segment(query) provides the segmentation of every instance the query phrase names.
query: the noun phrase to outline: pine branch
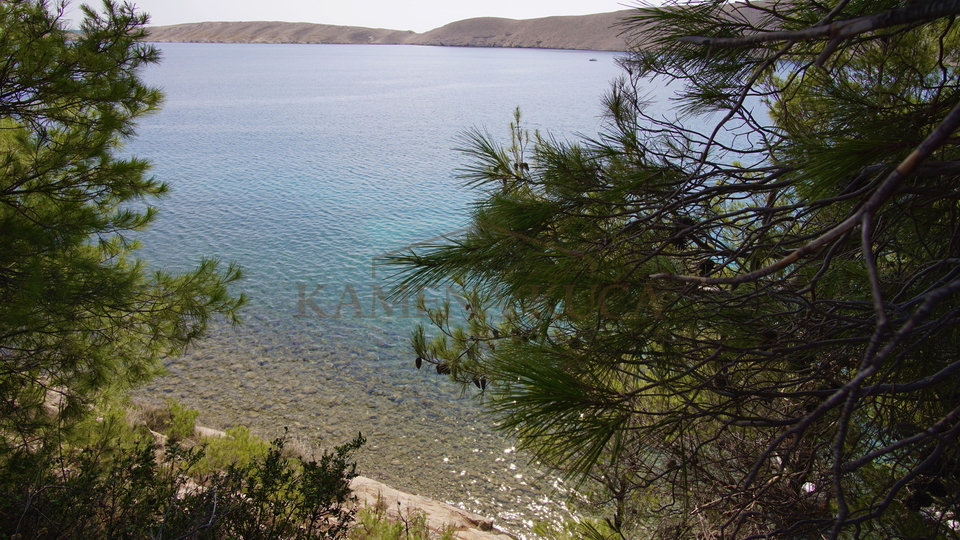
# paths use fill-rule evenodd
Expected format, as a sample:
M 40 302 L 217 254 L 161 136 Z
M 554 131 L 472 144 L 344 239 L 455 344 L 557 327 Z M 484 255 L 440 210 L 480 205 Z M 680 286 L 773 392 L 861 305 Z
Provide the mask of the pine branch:
M 835 43 L 862 34 L 891 27 L 926 21 L 942 17 L 960 14 L 960 0 L 933 0 L 868 16 L 840 21 L 796 31 L 767 32 L 738 38 L 715 38 L 699 36 L 686 36 L 678 38 L 680 42 L 712 47 L 739 47 L 757 45 L 765 43 L 787 41 L 804 41 L 820 39 L 829 39 Z
M 901 182 L 915 170 L 960 127 L 960 105 L 957 105 L 942 122 L 895 170 L 890 173 L 866 203 L 853 215 L 829 230 L 824 234 L 776 262 L 758 270 L 730 278 L 712 278 L 701 276 L 686 276 L 667 273 L 650 274 L 650 279 L 666 279 L 689 283 L 698 283 L 710 285 L 731 284 L 740 284 L 754 281 L 778 271 L 782 270 L 837 240 L 861 224 L 865 216 L 872 214 L 895 193 Z

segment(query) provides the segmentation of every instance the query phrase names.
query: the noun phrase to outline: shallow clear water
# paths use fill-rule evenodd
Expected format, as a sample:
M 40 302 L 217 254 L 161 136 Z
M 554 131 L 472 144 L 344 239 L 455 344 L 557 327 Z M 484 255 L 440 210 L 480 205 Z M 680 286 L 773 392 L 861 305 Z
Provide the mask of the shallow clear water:
M 141 255 L 156 267 L 188 268 L 204 256 L 240 263 L 248 275 L 240 287 L 250 298 L 243 328 L 220 328 L 181 358 L 166 360 L 169 374 L 136 393 L 139 400 L 158 401 L 171 397 L 201 411 L 200 422 L 215 427 L 245 423 L 264 436 L 278 436 L 286 426 L 294 438 L 327 446 L 343 443 L 360 431 L 369 441 L 358 457 L 360 473 L 404 490 L 461 504 L 472 511 L 497 517 L 498 525 L 519 533 L 534 519 L 548 519 L 563 511 L 555 480 L 541 472 L 481 415 L 481 404 L 435 374 L 415 370 L 407 340 L 417 310 L 380 300 L 379 293 L 388 289 L 382 269 L 374 274 L 373 262 L 378 255 L 464 227 L 471 195 L 454 176 L 464 157 L 454 151 L 459 134 L 471 127 L 485 128 L 506 142 L 513 108 L 522 107 L 527 128 L 546 130 L 558 138 L 596 134 L 601 128 L 600 96 L 619 72 L 612 53 L 600 52 L 400 46 L 163 44 L 164 61 L 145 72 L 146 81 L 164 88 L 167 98 L 163 111 L 144 120 L 128 151 L 153 162 L 156 176 L 170 184 L 174 192 L 158 204 L 162 214 L 144 235 Z M 443 290 L 427 297 L 443 298 Z

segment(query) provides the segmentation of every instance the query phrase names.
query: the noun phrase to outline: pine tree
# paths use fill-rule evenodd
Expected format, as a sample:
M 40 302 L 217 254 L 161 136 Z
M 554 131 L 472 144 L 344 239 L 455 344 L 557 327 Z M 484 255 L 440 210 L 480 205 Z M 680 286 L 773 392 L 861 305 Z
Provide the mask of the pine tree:
M 162 94 L 139 79 L 140 68 L 159 60 L 158 50 L 144 42 L 146 16 L 135 12 L 133 5 L 105 2 L 100 13 L 84 6 L 84 18 L 77 32 L 65 29 L 64 7 L 38 0 L 0 1 L 0 202 L 0 443 L 5 450 L 31 448 L 43 435 L 68 427 L 111 391 L 127 388 L 158 372 L 160 356 L 180 351 L 204 332 L 211 317 L 220 314 L 235 322 L 243 297 L 229 294 L 226 287 L 242 275 L 237 267 L 221 268 L 216 261 L 206 260 L 188 274 L 151 273 L 137 257 L 134 233 L 149 225 L 156 212 L 148 203 L 167 192 L 167 186 L 149 176 L 147 161 L 118 155 L 125 141 L 134 135 L 135 120 L 158 109 Z
M 464 180 L 478 191 L 469 234 L 398 257 L 400 292 L 451 281 L 464 288 L 464 321 L 450 305 L 433 312 L 433 330 L 419 329 L 412 339 L 416 355 L 461 383 L 480 386 L 499 428 L 514 434 L 536 457 L 572 478 L 602 484 L 614 528 L 637 537 L 838 538 L 950 536 L 960 502 L 960 317 L 960 140 L 957 1 L 774 1 L 744 4 L 715 1 L 640 10 L 626 24 L 637 45 L 622 63 L 626 73 L 605 98 L 608 126 L 598 138 L 567 142 L 525 132 L 517 115 L 507 147 L 482 130 L 466 133 Z M 676 90 L 673 103 L 646 103 L 645 86 L 670 82 Z

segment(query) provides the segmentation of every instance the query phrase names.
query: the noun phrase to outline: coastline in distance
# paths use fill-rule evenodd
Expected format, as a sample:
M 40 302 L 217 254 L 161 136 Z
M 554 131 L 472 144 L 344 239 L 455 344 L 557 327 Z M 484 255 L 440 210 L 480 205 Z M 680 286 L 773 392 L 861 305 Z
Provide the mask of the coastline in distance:
M 608 51 L 624 51 L 628 47 L 620 21 L 635 10 L 622 10 L 613 12 L 578 16 L 558 16 L 523 20 L 489 17 L 473 18 L 454 22 L 423 33 L 395 30 L 307 23 L 273 22 L 207 22 L 151 27 L 149 40 L 156 42 L 235 43 L 372 44 L 397 44 L 455 46 L 565 49 Z

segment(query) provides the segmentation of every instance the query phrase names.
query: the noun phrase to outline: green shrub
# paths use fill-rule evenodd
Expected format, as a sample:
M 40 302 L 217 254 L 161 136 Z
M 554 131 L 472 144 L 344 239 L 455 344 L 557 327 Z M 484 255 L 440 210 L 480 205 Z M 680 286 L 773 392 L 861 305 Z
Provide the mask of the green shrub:
M 137 430 L 129 428 L 123 439 L 91 441 L 78 449 L 51 443 L 37 449 L 10 451 L 0 457 L 0 539 L 132 539 L 165 538 L 274 540 L 283 539 L 345 538 L 351 519 L 349 482 L 356 474 L 350 455 L 365 443 L 362 435 L 313 461 L 298 456 L 288 457 L 284 451 L 285 438 L 279 438 L 266 445 L 266 452 L 220 470 L 198 473 L 205 456 L 205 445 L 187 448 L 175 442 L 162 449 L 150 438 L 131 439 Z M 116 436 L 117 430 L 112 428 L 101 431 L 106 436 Z
M 205 449 L 205 456 L 198 465 L 198 472 L 207 473 L 232 466 L 237 467 L 245 467 L 265 457 L 270 449 L 270 445 L 262 439 L 251 434 L 248 428 L 244 426 L 236 426 L 226 429 L 226 437 L 211 437 L 203 439 L 203 445 Z
M 399 520 L 391 519 L 380 507 L 365 507 L 357 513 L 355 525 L 349 533 L 349 540 L 453 540 L 454 529 L 450 528 L 439 535 L 431 532 L 427 525 L 426 516 L 421 512 L 412 512 L 405 517 L 401 515 Z
M 552 524 L 541 522 L 535 524 L 532 532 L 539 537 L 554 540 L 624 540 L 625 537 L 605 520 L 583 519 L 581 520 L 569 520 L 559 524 Z
M 131 421 L 138 424 L 142 424 L 151 430 L 166 435 L 170 440 L 179 441 L 193 437 L 196 427 L 196 421 L 199 415 L 199 411 L 187 408 L 172 399 L 168 399 L 165 406 L 160 407 L 146 406 L 133 407 L 128 411 L 131 415 Z
M 168 400 L 168 406 L 170 413 L 170 424 L 165 434 L 171 439 L 177 441 L 192 437 L 196 428 L 196 420 L 199 415 L 199 411 L 192 409 L 187 409 L 177 402 L 173 400 Z

